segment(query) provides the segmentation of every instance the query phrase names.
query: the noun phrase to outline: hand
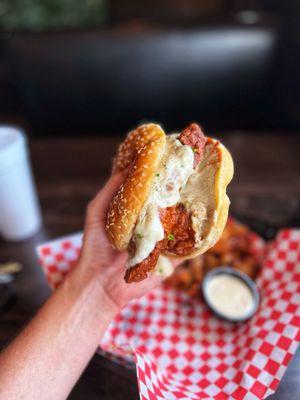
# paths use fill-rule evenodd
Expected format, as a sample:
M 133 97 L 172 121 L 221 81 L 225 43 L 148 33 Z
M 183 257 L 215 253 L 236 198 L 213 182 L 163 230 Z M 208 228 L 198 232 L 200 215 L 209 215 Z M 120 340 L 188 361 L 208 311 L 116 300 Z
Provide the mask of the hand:
M 125 176 L 123 173 L 113 176 L 90 204 L 88 208 L 84 233 L 83 246 L 78 264 L 59 287 L 51 296 L 24 330 L 5 351 L 0 357 L 0 363 L 1 399 L 30 399 L 57 400 L 67 398 L 70 392 L 98 346 L 109 324 L 120 309 L 132 299 L 141 296 L 156 286 L 162 280 L 159 276 L 153 275 L 139 283 L 126 284 L 124 280 L 126 252 L 117 252 L 107 240 L 105 230 L 106 212 L 110 202 Z
M 82 268 L 93 270 L 96 274 L 97 279 L 101 280 L 101 285 L 106 293 L 116 306 L 120 308 L 127 304 L 131 299 L 138 298 L 155 287 L 161 282 L 163 278 L 155 274 L 153 274 L 141 282 L 128 284 L 124 281 L 125 267 L 125 263 L 128 256 L 126 252 L 120 252 L 114 249 L 108 240 L 105 231 L 106 215 L 109 204 L 116 192 L 126 176 L 127 170 L 112 176 L 103 188 L 91 202 L 88 207 L 84 233 L 83 246 L 79 263 L 81 264 Z M 179 260 L 173 261 L 174 267 L 179 264 Z

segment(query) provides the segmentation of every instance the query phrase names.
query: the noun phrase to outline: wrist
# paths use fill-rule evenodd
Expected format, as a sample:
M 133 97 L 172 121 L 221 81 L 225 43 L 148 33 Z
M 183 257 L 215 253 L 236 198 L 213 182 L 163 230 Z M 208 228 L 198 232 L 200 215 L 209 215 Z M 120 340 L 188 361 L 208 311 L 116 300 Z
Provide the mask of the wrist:
M 100 285 L 103 294 L 102 299 L 103 304 L 104 304 L 109 316 L 110 316 L 111 320 L 113 320 L 116 315 L 120 312 L 121 308 L 112 298 L 104 286 Z
M 98 268 L 92 268 L 80 262 L 69 275 L 69 283 L 72 293 L 75 293 L 76 297 L 81 299 L 82 303 L 90 309 L 93 314 L 98 315 L 101 319 L 101 323 L 105 322 L 109 323 L 116 315 L 120 311 L 120 307 L 112 300 L 105 288 Z

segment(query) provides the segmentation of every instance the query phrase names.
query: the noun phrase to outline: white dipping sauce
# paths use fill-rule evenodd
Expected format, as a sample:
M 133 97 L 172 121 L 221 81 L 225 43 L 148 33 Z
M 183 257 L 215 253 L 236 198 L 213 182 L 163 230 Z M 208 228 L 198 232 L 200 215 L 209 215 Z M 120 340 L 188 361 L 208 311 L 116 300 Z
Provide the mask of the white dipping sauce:
M 246 316 L 254 307 L 254 298 L 252 293 L 248 286 L 240 279 L 232 275 L 226 274 L 219 274 L 212 277 L 207 284 L 206 294 L 210 303 L 213 308 L 225 317 L 236 319 Z

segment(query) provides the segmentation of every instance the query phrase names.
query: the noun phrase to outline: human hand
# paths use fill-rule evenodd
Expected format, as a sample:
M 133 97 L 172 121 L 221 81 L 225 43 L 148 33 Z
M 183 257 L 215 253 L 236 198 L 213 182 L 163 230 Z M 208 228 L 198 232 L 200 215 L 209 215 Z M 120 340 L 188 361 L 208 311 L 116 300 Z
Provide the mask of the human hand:
M 141 282 L 128 284 L 124 280 L 125 268 L 125 264 L 127 257 L 127 252 L 122 252 L 115 250 L 108 240 L 105 231 L 106 215 L 109 203 L 123 181 L 126 175 L 126 171 L 112 176 L 103 188 L 89 204 L 87 214 L 84 232 L 83 246 L 79 262 L 84 269 L 94 271 L 101 284 L 102 288 L 117 307 L 120 308 L 127 304 L 132 299 L 140 297 L 158 285 L 164 279 L 160 276 L 153 274 Z M 181 262 L 175 259 L 173 262 L 174 268 Z

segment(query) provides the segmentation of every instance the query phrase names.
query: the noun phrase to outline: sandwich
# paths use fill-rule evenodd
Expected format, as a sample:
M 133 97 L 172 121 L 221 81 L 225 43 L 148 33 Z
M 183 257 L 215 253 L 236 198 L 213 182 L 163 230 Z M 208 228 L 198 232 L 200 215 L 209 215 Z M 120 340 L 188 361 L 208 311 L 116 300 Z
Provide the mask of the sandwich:
M 186 259 L 195 257 L 212 247 L 218 240 L 226 224 L 230 202 L 225 190 L 233 175 L 233 162 L 229 152 L 218 140 L 205 136 L 199 124 L 193 123 L 179 133 L 167 135 L 158 124 L 149 123 L 140 126 L 128 134 L 124 142 L 120 145 L 113 163 L 113 174 L 128 168 L 127 176 L 110 204 L 107 215 L 106 231 L 108 239 L 116 249 L 129 251 L 124 280 L 128 283 L 142 281 L 154 270 L 162 257 Z

